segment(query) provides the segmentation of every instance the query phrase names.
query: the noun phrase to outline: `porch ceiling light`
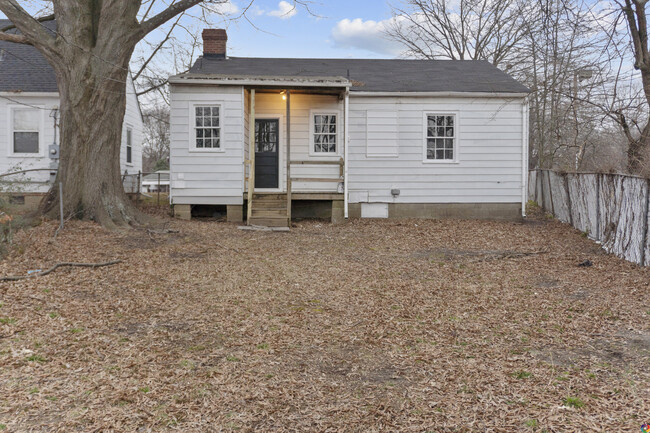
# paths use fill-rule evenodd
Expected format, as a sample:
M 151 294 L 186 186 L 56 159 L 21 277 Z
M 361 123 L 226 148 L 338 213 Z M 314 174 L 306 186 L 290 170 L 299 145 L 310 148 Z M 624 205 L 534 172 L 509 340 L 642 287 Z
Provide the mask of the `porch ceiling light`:
M 280 93 L 282 97 L 282 99 L 286 101 L 287 98 L 286 91 L 283 91 Z

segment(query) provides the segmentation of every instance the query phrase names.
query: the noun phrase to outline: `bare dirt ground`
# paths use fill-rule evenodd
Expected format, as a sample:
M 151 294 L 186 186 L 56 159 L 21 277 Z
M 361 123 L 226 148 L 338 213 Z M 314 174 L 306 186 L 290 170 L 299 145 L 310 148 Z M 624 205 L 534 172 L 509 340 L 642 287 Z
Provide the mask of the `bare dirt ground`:
M 229 224 L 210 221 L 166 222 L 180 233 L 161 234 L 137 230 L 112 234 L 90 223 L 70 222 L 56 240 L 51 240 L 57 223 L 46 223 L 16 236 L 17 247 L 0 264 L 0 275 L 15 275 L 63 261 L 100 262 L 121 258 L 122 264 L 98 269 L 62 268 L 49 275 L 0 285 L 0 432 L 165 432 L 277 431 L 308 432 L 637 432 L 650 417 L 650 271 L 611 256 L 571 228 L 539 216 L 522 223 L 455 221 L 354 221 L 341 226 L 301 221 L 290 233 L 244 232 Z M 594 262 L 592 267 L 576 266 L 587 258 Z

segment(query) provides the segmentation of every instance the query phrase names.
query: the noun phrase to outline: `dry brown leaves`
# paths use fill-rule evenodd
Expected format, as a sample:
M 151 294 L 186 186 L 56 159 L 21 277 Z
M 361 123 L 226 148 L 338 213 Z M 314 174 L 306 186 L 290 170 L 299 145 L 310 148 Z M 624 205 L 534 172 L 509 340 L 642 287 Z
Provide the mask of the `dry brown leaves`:
M 8 432 L 165 431 L 202 432 L 222 431 L 579 432 L 635 432 L 649 419 L 650 271 L 608 255 L 568 226 L 537 218 L 523 224 L 462 221 L 354 221 L 342 226 L 302 221 L 289 233 L 243 232 L 226 223 L 169 221 L 167 227 L 180 233 L 147 232 L 109 233 L 90 223 L 71 222 L 54 242 L 55 222 L 16 235 L 19 246 L 0 265 L 0 275 L 19 275 L 60 262 L 104 262 L 120 258 L 124 263 L 100 269 L 62 268 L 49 275 L 0 285 L 0 423 Z M 588 269 L 576 266 L 587 258 L 595 264 Z

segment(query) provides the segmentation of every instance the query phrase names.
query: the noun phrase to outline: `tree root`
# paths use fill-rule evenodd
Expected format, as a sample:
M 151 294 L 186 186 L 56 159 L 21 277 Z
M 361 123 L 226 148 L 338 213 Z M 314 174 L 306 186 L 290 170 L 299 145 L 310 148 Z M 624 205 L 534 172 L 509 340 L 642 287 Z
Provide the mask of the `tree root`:
M 0 278 L 0 281 L 14 281 L 40 276 L 44 276 L 49 274 L 53 272 L 60 267 L 84 267 L 95 268 L 109 266 L 117 264 L 122 262 L 122 260 L 114 260 L 109 262 L 101 263 L 78 263 L 68 262 L 58 263 L 46 270 L 35 273 L 29 275 L 19 276 L 9 276 Z

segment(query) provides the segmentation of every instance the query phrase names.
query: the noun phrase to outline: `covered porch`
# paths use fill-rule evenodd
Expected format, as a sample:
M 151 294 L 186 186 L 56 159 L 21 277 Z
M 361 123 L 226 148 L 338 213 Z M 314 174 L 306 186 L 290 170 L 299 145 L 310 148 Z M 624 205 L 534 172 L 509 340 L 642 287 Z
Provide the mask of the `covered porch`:
M 281 78 L 263 78 L 244 85 L 244 150 L 245 176 L 243 189 L 247 224 L 275 227 L 288 227 L 292 217 L 316 216 L 323 217 L 329 216 L 334 224 L 347 218 L 347 147 L 349 108 L 349 80 L 339 77 L 326 77 Z

